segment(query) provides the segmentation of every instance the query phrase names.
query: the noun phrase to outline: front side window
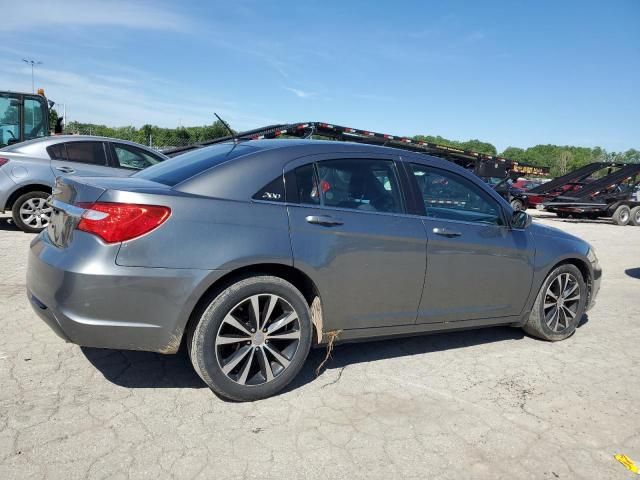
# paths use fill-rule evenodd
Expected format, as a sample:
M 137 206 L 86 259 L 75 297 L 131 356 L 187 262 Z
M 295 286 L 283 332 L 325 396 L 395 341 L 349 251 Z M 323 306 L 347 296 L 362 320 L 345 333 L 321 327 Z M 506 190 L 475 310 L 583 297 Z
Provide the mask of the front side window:
M 392 213 L 402 213 L 402 205 L 399 188 L 393 162 L 385 160 L 370 160 L 366 159 L 350 160 L 346 159 L 323 161 L 318 163 L 318 183 L 322 206 L 327 206 L 365 211 Z
M 161 161 L 159 158 L 155 157 L 139 148 L 123 144 L 114 143 L 113 145 L 118 163 L 120 167 L 137 170 L 141 170 L 156 164 Z
M 499 204 L 472 182 L 454 173 L 439 169 L 413 164 L 412 169 L 421 195 L 424 202 L 427 217 L 439 219 L 471 222 L 475 223 L 501 225 L 503 223 Z
M 77 142 L 70 142 L 66 143 L 66 160 L 69 161 L 104 166 L 106 165 L 106 157 L 103 142 L 94 142 L 90 141 L 86 142 L 81 141 Z
M 43 104 L 44 100 L 28 98 L 24 100 L 24 139 L 26 140 L 46 136 L 49 128 L 49 119 L 45 117 L 46 110 Z

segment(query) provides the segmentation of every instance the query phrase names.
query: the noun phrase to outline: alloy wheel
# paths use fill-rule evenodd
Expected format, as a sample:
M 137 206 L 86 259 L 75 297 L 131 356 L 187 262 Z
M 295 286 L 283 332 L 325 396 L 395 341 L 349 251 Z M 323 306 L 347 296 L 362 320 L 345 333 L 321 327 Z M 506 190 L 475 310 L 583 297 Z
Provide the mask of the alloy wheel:
M 291 363 L 300 343 L 301 333 L 298 315 L 289 302 L 275 294 L 259 294 L 250 296 L 233 307 L 223 320 L 218 330 L 215 341 L 216 358 L 223 373 L 231 380 L 239 384 L 248 386 L 259 385 L 269 382 L 284 372 Z
M 621 212 L 620 217 L 621 222 L 626 223 L 629 221 L 630 217 L 630 212 L 626 211 Z
M 546 325 L 555 333 L 560 333 L 567 329 L 576 318 L 581 298 L 580 285 L 577 279 L 571 273 L 562 273 L 555 278 L 549 285 L 545 293 L 543 308 L 544 317 Z
M 19 213 L 22 221 L 28 226 L 34 228 L 45 228 L 48 224 L 52 210 L 51 206 L 47 204 L 47 199 L 41 198 L 30 198 L 20 206 Z

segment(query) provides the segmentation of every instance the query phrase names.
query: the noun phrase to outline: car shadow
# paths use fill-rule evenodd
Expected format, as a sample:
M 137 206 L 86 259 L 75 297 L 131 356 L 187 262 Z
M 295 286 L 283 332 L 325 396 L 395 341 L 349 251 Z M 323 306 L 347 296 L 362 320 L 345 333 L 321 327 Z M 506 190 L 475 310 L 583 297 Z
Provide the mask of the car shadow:
M 581 218 L 562 218 L 555 216 L 543 216 L 537 218 L 540 218 L 546 220 L 562 223 L 585 224 L 613 224 L 612 219 L 604 218 L 591 219 Z
M 20 229 L 14 224 L 12 219 L 10 218 L 12 217 L 0 217 L 0 231 L 20 231 Z
M 286 391 L 298 388 L 321 377 L 331 370 L 341 370 L 350 365 L 401 357 L 405 357 L 461 348 L 488 343 L 522 339 L 525 335 L 521 329 L 505 326 L 450 332 L 436 333 L 391 339 L 343 344 L 336 345 L 333 350 L 329 359 L 317 376 L 316 371 L 326 356 L 326 348 L 317 348 L 312 350 L 301 372 L 285 390 Z
M 625 270 L 625 274 L 633 278 L 640 279 L 640 267 L 635 267 L 637 268 L 630 268 Z
M 291 383 L 285 388 L 284 392 L 295 390 L 311 382 L 317 381 L 328 372 L 338 370 L 340 374 L 346 366 L 394 358 L 406 357 L 491 343 L 518 340 L 522 339 L 525 335 L 522 329 L 504 326 L 452 332 L 448 332 L 374 341 L 367 341 L 336 345 L 330 357 L 318 375 L 316 371 L 326 357 L 326 349 L 321 347 L 312 349 L 301 371 Z M 81 347 L 82 352 L 92 365 L 109 381 L 120 386 L 130 388 L 207 388 L 205 384 L 194 371 L 185 348 L 181 348 L 176 355 L 165 355 L 147 352 L 102 349 Z M 585 314 L 578 327 L 584 326 L 589 320 Z
M 176 355 L 165 355 L 149 352 L 104 349 L 85 347 L 81 347 L 82 352 L 92 365 L 109 381 L 120 386 L 130 388 L 205 388 L 206 384 L 199 377 L 194 370 L 185 348 L 180 349 Z

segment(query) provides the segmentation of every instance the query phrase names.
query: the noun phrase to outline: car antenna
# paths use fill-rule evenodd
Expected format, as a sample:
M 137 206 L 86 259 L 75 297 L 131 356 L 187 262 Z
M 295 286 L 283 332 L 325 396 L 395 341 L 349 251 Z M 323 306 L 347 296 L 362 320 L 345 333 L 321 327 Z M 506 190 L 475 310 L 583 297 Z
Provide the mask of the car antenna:
M 217 118 L 224 126 L 229 132 L 234 142 L 234 143 L 238 143 L 238 139 L 237 139 L 236 135 L 230 127 L 218 114 L 214 112 L 214 114 Z

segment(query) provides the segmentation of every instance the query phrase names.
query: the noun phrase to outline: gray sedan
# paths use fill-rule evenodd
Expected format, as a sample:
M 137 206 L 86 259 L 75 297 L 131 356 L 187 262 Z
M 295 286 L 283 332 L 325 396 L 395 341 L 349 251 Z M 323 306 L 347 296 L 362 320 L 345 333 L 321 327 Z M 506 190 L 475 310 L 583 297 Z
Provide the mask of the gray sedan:
M 163 154 L 133 142 L 93 136 L 72 136 L 66 135 L 36 139 L 16 144 L 0 149 L 0 212 L 7 210 L 11 211 L 15 225 L 27 232 L 38 232 L 48 225 L 51 209 L 46 203 L 46 199 L 50 196 L 56 177 L 72 175 L 81 176 L 126 176 L 167 159 Z
M 36 313 L 63 339 L 85 346 L 175 353 L 185 344 L 197 373 L 219 395 L 234 400 L 254 400 L 276 394 L 297 375 L 312 345 L 496 325 L 522 327 L 530 334 L 553 342 L 571 336 L 599 290 L 601 271 L 594 251 L 585 241 L 557 230 L 532 223 L 526 212 L 514 212 L 508 203 L 477 177 L 445 160 L 383 147 L 307 140 L 261 140 L 236 144 L 224 143 L 190 152 L 126 178 L 59 178 L 54 190 L 52 219 L 48 229 L 31 242 L 28 272 L 28 296 Z

